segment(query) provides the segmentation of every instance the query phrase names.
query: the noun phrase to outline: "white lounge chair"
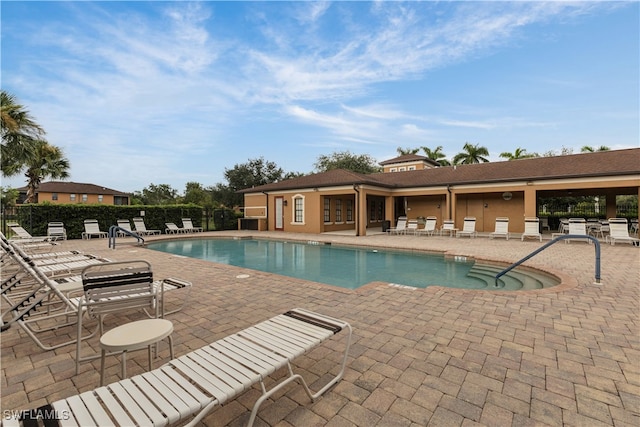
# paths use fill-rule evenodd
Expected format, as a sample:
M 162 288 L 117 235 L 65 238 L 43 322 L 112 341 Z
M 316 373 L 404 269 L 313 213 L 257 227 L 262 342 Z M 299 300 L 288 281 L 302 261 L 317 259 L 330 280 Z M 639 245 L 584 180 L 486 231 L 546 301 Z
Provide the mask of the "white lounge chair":
M 592 240 L 588 238 L 587 225 L 587 221 L 583 218 L 570 218 L 569 221 L 568 234 L 578 236 L 586 236 L 582 239 L 578 238 L 565 239 L 566 244 L 571 240 L 586 240 L 590 244 Z
M 491 240 L 496 237 L 505 237 L 509 241 L 509 217 L 497 217 L 495 221 L 495 227 L 494 232 L 491 232 L 489 236 Z
M 50 222 L 48 224 L 47 235 L 50 240 L 66 240 L 67 238 L 66 230 L 62 222 Z
M 477 234 L 475 229 L 476 225 L 476 217 L 465 217 L 464 220 L 463 229 L 456 233 L 456 237 L 460 237 L 467 236 L 471 238 L 475 238 Z
M 134 425 L 157 426 L 187 422 L 189 426 L 201 425 L 202 421 L 211 410 L 232 400 L 255 384 L 260 383 L 262 393 L 253 406 L 247 425 L 251 426 L 262 403 L 293 381 L 300 383 L 312 402 L 342 379 L 346 367 L 351 340 L 352 328 L 347 322 L 303 309 L 295 309 L 269 319 L 172 360 L 160 368 L 70 397 L 59 400 L 40 408 L 34 412 L 53 411 L 68 416 L 70 425 L 114 425 L 125 426 Z M 313 393 L 302 376 L 293 371 L 292 361 L 342 331 L 346 331 L 346 341 L 338 372 L 318 391 Z M 269 389 L 264 383 L 268 376 L 285 367 L 288 375 Z M 18 425 L 18 421 L 6 418 L 2 421 L 5 426 Z
M 446 233 L 447 234 L 451 237 L 455 234 L 456 230 L 455 228 L 455 224 L 454 220 L 444 220 L 442 225 L 440 229 L 440 233 L 439 233 L 441 236 Z
M 628 222 L 626 218 L 609 218 L 608 223 L 609 221 L 610 233 L 608 237 L 607 235 L 607 239 L 613 246 L 617 242 L 626 242 L 636 246 L 640 245 L 640 240 L 636 238 L 629 235 Z
M 204 228 L 200 227 L 194 227 L 191 219 L 189 218 L 182 218 L 183 229 L 187 232 L 202 232 Z
M 404 234 L 406 231 L 407 221 L 407 217 L 405 216 L 400 216 L 397 221 L 396 226 L 390 228 L 386 231 L 390 234 Z
M 48 236 L 33 236 L 17 223 L 11 223 L 7 225 L 15 235 L 13 239 L 31 242 L 41 242 L 50 240 Z
M 134 217 L 133 220 L 135 231 L 138 235 L 157 235 L 161 234 L 161 230 L 151 229 L 147 229 L 145 224 L 143 218 L 139 217 Z
M 98 221 L 94 219 L 88 219 L 84 221 L 84 226 L 85 230 L 82 234 L 82 239 L 90 239 L 95 236 L 99 238 L 107 237 L 108 233 L 100 230 Z
M 167 234 L 176 234 L 187 233 L 188 231 L 183 228 L 178 227 L 175 223 L 170 222 L 166 223 L 165 222 L 166 227 L 165 232 Z
M 49 330 L 58 329 L 77 324 L 76 314 L 79 299 L 77 296 L 84 290 L 80 271 L 88 265 L 102 263 L 100 268 L 114 269 L 108 260 L 95 257 L 77 263 L 77 271 L 69 273 L 69 263 L 49 264 L 53 260 L 76 255 L 80 256 L 80 252 L 72 251 L 34 255 L 26 255 L 19 246 L 12 243 L 2 236 L 2 249 L 11 257 L 11 261 L 20 269 L 11 277 L 3 278 L 2 289 L 2 297 L 8 302 L 9 308 L 2 313 L 3 320 L 19 325 L 42 350 L 49 350 L 76 343 L 75 339 L 64 342 L 45 343 L 50 337 Z M 189 300 L 192 283 L 175 277 L 152 281 L 154 289 L 158 295 L 160 312 L 163 317 L 181 310 Z M 181 300 L 173 298 L 169 300 L 167 291 L 182 290 Z M 61 269 L 62 276 L 51 277 L 50 269 Z M 124 266 L 132 266 L 131 261 Z
M 436 231 L 437 219 L 435 216 L 428 216 L 425 221 L 424 228 L 420 229 L 417 230 L 416 234 L 420 235 L 421 234 L 432 236 L 435 232 Z
M 539 239 L 540 243 L 542 240 L 542 234 L 540 233 L 539 222 L 539 218 L 535 217 L 536 218 L 530 217 L 532 218 L 525 218 L 525 229 L 521 237 L 521 241 L 524 241 L 525 238 L 534 238 Z
M 409 220 L 408 219 L 406 228 L 404 234 L 408 234 L 410 233 L 414 235 L 416 235 L 418 231 L 418 221 L 414 219 L 415 220 Z
M 117 230 L 117 235 L 121 237 L 131 236 L 133 234 L 139 234 L 131 228 L 131 224 L 129 220 L 127 219 L 118 219 L 117 221 L 117 225 L 121 230 Z

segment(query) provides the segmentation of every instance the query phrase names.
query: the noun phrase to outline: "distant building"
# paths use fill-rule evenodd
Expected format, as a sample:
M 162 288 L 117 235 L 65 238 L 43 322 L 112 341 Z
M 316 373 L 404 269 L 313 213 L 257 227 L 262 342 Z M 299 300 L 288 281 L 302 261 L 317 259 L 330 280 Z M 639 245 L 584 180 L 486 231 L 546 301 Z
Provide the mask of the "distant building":
M 117 205 L 130 205 L 130 194 L 93 184 L 56 181 L 41 183 L 36 192 L 34 203 L 50 202 L 56 204 L 94 204 Z M 27 186 L 16 189 L 20 192 L 17 203 L 22 204 L 26 198 L 27 190 Z
M 427 157 L 415 154 L 407 154 L 378 163 L 383 167 L 383 172 L 398 172 L 420 170 L 437 167 L 441 167 L 439 163 Z

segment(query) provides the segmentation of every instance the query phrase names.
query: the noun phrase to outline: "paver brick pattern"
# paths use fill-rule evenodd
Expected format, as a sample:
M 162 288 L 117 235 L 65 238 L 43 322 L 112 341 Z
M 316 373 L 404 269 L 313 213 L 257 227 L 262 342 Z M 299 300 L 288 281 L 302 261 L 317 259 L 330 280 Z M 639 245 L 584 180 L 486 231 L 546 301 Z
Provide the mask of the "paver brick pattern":
M 631 245 L 602 245 L 602 284 L 594 285 L 595 259 L 594 246 L 582 243 L 556 244 L 524 263 L 559 275 L 564 283 L 553 289 L 521 292 L 463 290 L 431 287 L 420 291 L 377 282 L 352 291 L 306 281 L 153 251 L 119 238 L 116 250 L 109 249 L 105 240 L 64 241 L 58 249 L 77 249 L 116 260 L 145 259 L 151 262 L 156 278 L 175 276 L 194 282 L 190 305 L 169 317 L 174 323 L 174 349 L 179 356 L 293 307 L 304 307 L 350 321 L 355 333 L 345 378 L 317 402 L 310 402 L 299 386 L 289 385 L 269 399 L 259 411 L 256 426 L 560 426 L 640 426 L 640 251 Z M 74 345 L 47 352 L 41 350 L 16 326 L 1 334 L 2 410 L 28 409 L 98 387 L 99 361 L 84 364 L 75 376 Z M 501 241 L 482 238 L 466 240 L 443 237 L 374 235 L 362 237 L 332 235 L 296 235 L 273 232 L 255 232 L 256 237 L 329 241 L 333 243 L 421 250 L 514 263 L 540 246 L 539 242 Z M 296 367 L 311 384 L 323 382 L 330 373 L 337 374 L 342 338 L 322 345 L 296 360 Z M 260 390 L 256 387 L 212 412 L 203 422 L 207 426 L 244 426 Z M 146 352 L 129 355 L 129 376 L 146 370 Z M 107 358 L 107 381 L 119 380 L 119 358 Z M 54 341 L 70 337 L 75 330 L 58 330 L 50 336 Z M 107 319 L 108 326 L 136 318 L 133 314 Z M 218 232 L 211 236 L 249 236 L 252 232 Z M 166 347 L 161 347 L 159 365 L 169 358 Z M 267 384 L 272 384 L 285 374 L 279 371 Z M 96 339 L 88 344 L 96 350 Z

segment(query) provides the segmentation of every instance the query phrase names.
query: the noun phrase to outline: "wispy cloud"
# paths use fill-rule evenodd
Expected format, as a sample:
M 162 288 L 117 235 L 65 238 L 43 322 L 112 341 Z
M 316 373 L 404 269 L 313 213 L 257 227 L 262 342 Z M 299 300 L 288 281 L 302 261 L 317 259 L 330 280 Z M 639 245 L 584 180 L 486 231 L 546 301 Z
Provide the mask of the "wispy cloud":
M 464 138 L 464 132 L 553 127 L 557 124 L 523 113 L 473 104 L 472 108 L 459 99 L 434 111 L 430 90 L 425 90 L 423 103 L 405 102 L 393 92 L 401 83 L 421 81 L 429 83 L 430 73 L 490 56 L 535 37 L 526 30 L 625 6 L 618 3 L 566 2 L 179 2 L 114 3 L 70 2 L 45 3 L 60 8 L 61 14 L 21 25 L 21 32 L 3 19 L 3 57 L 8 44 L 4 35 L 11 33 L 14 45 L 34 52 L 10 72 L 3 72 L 3 85 L 13 87 L 47 128 L 55 143 L 66 147 L 77 173 L 90 173 L 88 164 L 124 175 L 127 169 L 153 180 L 177 170 L 200 177 L 205 169 L 172 167 L 172 162 L 183 157 L 201 161 L 210 153 L 220 154 L 226 147 L 252 139 L 251 125 L 266 117 L 264 121 L 290 127 L 304 125 L 309 137 L 304 143 L 332 147 L 346 146 L 379 147 L 418 145 L 428 140 Z M 558 76 L 540 75 L 531 80 L 563 87 L 581 87 L 582 82 L 568 80 L 567 74 Z M 120 153 L 126 153 L 125 159 L 113 164 Z

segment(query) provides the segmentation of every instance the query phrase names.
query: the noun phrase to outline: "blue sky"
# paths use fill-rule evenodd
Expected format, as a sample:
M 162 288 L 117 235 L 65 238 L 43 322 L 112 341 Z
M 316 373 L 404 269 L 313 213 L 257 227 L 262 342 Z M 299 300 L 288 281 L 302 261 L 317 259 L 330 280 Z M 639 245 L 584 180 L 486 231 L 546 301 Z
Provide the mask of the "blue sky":
M 71 181 L 97 184 L 122 191 L 139 191 L 151 184 L 168 184 L 182 193 L 188 181 L 208 186 L 224 182 L 224 170 L 262 156 L 288 172 L 311 173 L 319 156 L 339 151 L 370 155 L 379 162 L 397 156 L 397 148 L 441 147 L 449 159 L 461 151 L 466 142 L 488 147 L 491 161 L 501 161 L 499 154 L 519 147 L 537 153 L 604 145 L 614 149 L 639 147 L 639 2 L 373 2 L 32 2 L 1 1 L 1 87 L 16 96 L 47 131 L 47 141 L 62 148 L 71 163 Z M 4 186 L 25 186 L 24 178 L 3 179 Z

